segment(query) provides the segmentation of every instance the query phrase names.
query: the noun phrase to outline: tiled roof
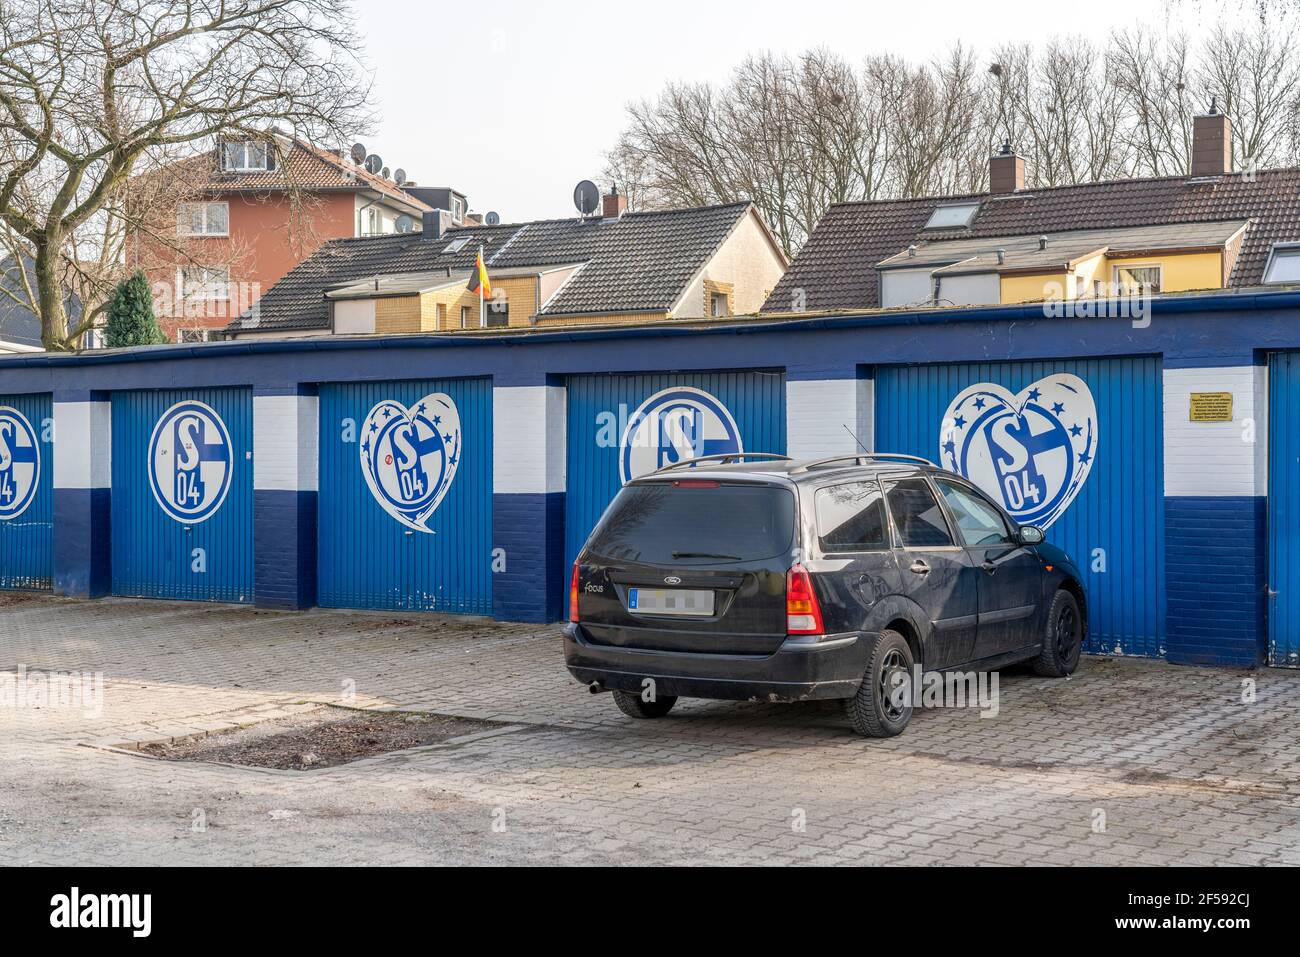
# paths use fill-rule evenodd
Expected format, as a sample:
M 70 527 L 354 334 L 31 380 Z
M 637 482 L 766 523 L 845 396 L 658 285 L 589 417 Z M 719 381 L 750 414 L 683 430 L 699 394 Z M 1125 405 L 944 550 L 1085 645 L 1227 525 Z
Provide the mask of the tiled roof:
M 672 307 L 690 282 L 752 206 L 747 202 L 726 205 L 656 212 L 628 213 L 617 219 L 568 219 L 493 226 L 471 225 L 450 229 L 442 239 L 428 242 L 417 233 L 329 241 L 266 292 L 252 312 L 230 324 L 228 331 L 324 329 L 328 324 L 325 289 L 375 276 L 469 270 L 482 244 L 489 272 L 582 264 L 545 307 L 542 315 L 596 314 L 627 311 L 661 311 Z M 467 239 L 458 252 L 444 252 L 453 240 Z
M 1238 220 L 1250 222 L 1230 278 L 1230 286 L 1243 287 L 1261 283 L 1270 247 L 1277 242 L 1300 240 L 1300 167 L 1212 177 L 1174 177 L 1139 179 L 1020 191 L 1013 194 L 875 201 L 840 204 L 830 207 L 764 306 L 766 312 L 790 312 L 800 289 L 804 309 L 833 310 L 879 307 L 877 263 L 925 240 L 1030 235 L 1078 230 Z M 962 198 L 982 203 L 969 229 L 932 231 L 923 228 L 935 208 Z
M 238 171 L 222 170 L 219 165 L 217 147 L 172 165 L 168 171 L 171 175 L 188 177 L 196 174 L 202 179 L 201 188 L 216 192 L 260 192 L 285 190 L 290 184 L 304 191 L 353 191 L 370 190 L 411 207 L 418 212 L 431 208 L 390 181 L 372 173 L 331 151 L 297 140 L 288 140 L 282 137 L 276 139 L 279 147 L 275 169 L 268 171 Z

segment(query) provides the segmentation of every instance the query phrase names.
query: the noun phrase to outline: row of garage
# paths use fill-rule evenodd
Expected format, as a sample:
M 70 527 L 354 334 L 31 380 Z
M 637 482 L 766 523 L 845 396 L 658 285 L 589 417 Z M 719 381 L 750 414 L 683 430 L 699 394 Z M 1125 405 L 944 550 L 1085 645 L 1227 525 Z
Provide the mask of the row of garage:
M 927 457 L 967 473 L 1020 517 L 1039 524 L 1089 572 L 1091 651 L 1157 657 L 1166 654 L 1165 417 L 1160 357 L 1128 356 L 1116 358 L 863 367 L 874 386 L 874 447 Z M 493 379 L 478 377 L 317 385 L 319 416 L 315 599 L 320 606 L 491 614 L 493 609 Z M 247 387 L 112 392 L 111 592 L 124 597 L 251 602 L 254 579 L 253 395 Z M 571 559 L 625 478 L 693 454 L 738 450 L 787 451 L 787 375 L 775 367 L 740 370 L 577 375 L 566 379 L 564 559 Z M 53 440 L 51 395 L 0 395 L 0 588 L 50 588 L 53 576 Z M 1294 663 L 1300 626 L 1300 358 L 1293 352 L 1270 357 L 1268 580 L 1277 594 L 1269 611 L 1271 660 Z

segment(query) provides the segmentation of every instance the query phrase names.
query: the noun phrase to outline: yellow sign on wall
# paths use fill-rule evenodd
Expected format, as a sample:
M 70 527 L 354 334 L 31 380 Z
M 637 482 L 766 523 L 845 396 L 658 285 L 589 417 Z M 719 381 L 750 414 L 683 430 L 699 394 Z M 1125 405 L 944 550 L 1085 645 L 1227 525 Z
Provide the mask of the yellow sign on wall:
M 1190 396 L 1189 420 L 1195 422 L 1229 422 L 1233 420 L 1233 394 L 1229 392 L 1201 393 L 1193 392 Z

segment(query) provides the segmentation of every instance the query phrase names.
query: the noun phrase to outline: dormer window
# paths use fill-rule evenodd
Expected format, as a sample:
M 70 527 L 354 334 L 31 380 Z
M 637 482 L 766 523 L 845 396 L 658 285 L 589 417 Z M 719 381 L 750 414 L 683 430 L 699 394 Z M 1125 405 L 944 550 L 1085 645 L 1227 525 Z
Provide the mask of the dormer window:
M 1263 283 L 1291 283 L 1300 282 L 1300 244 L 1288 243 L 1284 244 L 1280 243 L 1273 245 L 1263 279 Z
M 247 140 L 243 141 L 228 141 L 223 144 L 223 168 L 230 171 L 246 172 L 257 171 L 266 171 L 270 169 L 270 150 L 267 142 L 260 140 Z
M 965 228 L 969 226 L 979 208 L 979 203 L 965 203 L 938 206 L 931 215 L 924 228 L 930 230 Z

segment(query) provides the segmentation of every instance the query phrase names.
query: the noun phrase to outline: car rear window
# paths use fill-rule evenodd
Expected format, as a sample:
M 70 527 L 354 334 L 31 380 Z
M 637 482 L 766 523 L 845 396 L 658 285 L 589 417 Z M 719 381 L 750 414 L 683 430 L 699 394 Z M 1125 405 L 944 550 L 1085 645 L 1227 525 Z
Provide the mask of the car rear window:
M 588 541 L 589 552 L 602 558 L 658 564 L 696 564 L 767 559 L 791 550 L 795 531 L 795 504 L 792 492 L 779 487 L 749 484 L 730 484 L 684 479 L 678 482 L 631 485 L 621 490 Z

